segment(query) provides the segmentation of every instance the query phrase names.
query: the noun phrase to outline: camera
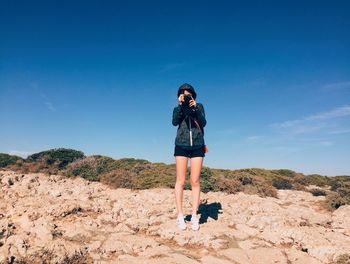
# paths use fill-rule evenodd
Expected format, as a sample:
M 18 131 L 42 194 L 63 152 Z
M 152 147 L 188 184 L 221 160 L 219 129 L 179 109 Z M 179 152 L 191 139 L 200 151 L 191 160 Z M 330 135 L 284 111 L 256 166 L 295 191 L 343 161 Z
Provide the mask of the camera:
M 189 107 L 189 103 L 191 99 L 192 101 L 192 96 L 188 95 L 184 95 L 184 100 L 183 105 Z
M 193 115 L 195 110 L 195 109 L 192 105 L 190 108 L 189 104 L 190 100 L 194 99 L 191 97 L 193 96 L 188 95 L 184 95 L 184 102 L 182 104 L 182 110 L 185 115 Z

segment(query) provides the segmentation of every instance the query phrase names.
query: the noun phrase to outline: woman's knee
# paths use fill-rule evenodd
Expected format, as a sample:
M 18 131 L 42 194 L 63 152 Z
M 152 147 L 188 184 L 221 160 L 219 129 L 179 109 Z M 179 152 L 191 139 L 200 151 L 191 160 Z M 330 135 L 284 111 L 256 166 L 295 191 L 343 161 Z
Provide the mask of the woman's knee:
M 179 186 L 183 187 L 185 185 L 185 181 L 183 180 L 177 180 L 176 183 L 177 186 Z
M 192 187 L 196 187 L 200 185 L 200 180 L 198 179 L 190 179 L 190 183 Z

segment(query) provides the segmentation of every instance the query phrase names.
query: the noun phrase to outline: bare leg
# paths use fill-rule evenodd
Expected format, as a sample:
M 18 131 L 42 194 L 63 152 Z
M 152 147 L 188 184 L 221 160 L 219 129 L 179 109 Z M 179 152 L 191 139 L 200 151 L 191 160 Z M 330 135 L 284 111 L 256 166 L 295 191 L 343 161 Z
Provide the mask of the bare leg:
M 190 159 L 191 172 L 190 177 L 190 181 L 192 189 L 192 196 L 193 200 L 192 205 L 192 215 L 193 215 L 197 216 L 197 212 L 199 204 L 200 198 L 200 175 L 203 161 L 203 157 L 194 157 Z
M 187 169 L 188 159 L 187 157 L 181 156 L 176 156 L 176 176 L 175 193 L 177 212 L 178 215 L 183 215 L 182 205 L 183 197 L 183 190 L 185 182 Z

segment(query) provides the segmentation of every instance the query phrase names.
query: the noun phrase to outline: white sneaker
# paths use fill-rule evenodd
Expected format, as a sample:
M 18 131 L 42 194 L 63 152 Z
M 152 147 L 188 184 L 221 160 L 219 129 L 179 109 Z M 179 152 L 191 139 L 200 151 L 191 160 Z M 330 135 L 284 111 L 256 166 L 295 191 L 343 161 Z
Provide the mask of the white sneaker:
M 197 216 L 192 215 L 191 219 L 192 225 L 192 230 L 197 231 L 199 228 L 199 217 Z
M 186 225 L 184 219 L 184 217 L 180 215 L 179 215 L 176 220 L 176 223 L 178 227 L 180 230 L 184 230 L 186 229 Z

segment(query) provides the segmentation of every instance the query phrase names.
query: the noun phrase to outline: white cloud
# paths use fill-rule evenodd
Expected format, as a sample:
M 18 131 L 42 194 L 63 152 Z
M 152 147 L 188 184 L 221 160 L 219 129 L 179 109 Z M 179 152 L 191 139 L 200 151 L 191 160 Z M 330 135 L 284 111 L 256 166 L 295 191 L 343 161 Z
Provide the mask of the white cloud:
M 338 82 L 327 84 L 322 87 L 323 90 L 328 91 L 340 90 L 348 88 L 350 88 L 350 81 L 346 81 L 342 82 Z
M 327 112 L 323 112 L 318 114 L 312 115 L 306 118 L 305 120 L 316 120 L 327 119 L 331 119 L 346 116 L 350 115 L 350 106 L 341 106 L 343 107 L 339 107 Z
M 56 112 L 56 108 L 53 106 L 51 102 L 45 101 L 44 103 L 47 107 L 48 109 L 54 112 Z
M 303 118 L 299 119 L 285 121 L 283 122 L 270 124 L 270 127 L 298 134 L 299 133 L 306 133 L 329 128 L 332 121 L 342 117 L 350 116 L 350 106 L 346 105 L 344 106 L 338 107 L 326 112 L 322 112 L 307 116 Z
M 51 101 L 46 94 L 40 91 L 38 82 L 37 81 L 33 81 L 29 83 L 30 87 L 32 87 L 35 91 L 36 93 L 40 95 L 41 98 L 43 98 L 43 102 L 47 109 L 53 112 L 55 112 L 57 111 L 55 106 L 54 105 Z
M 56 108 L 54 107 L 52 103 L 44 93 L 40 93 L 41 97 L 44 98 L 44 103 L 49 110 L 53 112 L 56 112 Z

